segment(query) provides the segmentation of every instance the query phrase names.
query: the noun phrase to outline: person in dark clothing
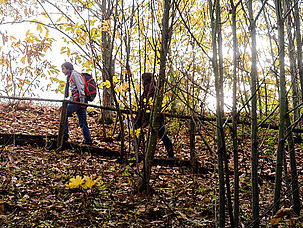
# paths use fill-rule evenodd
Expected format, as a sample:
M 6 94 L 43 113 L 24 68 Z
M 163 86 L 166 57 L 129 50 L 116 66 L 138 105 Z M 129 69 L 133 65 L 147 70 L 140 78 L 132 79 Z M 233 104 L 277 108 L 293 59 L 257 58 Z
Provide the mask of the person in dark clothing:
M 137 129 L 141 127 L 145 127 L 148 123 L 149 125 L 150 117 L 150 108 L 151 110 L 150 100 L 154 98 L 155 87 L 153 78 L 153 74 L 147 72 L 142 74 L 142 81 L 144 89 L 143 93 L 140 98 L 139 105 L 139 109 L 138 113 L 135 118 L 135 125 L 134 123 L 135 129 Z M 166 150 L 168 154 L 168 158 L 175 158 L 172 141 L 171 140 L 168 136 L 165 130 L 165 125 L 164 116 L 162 113 L 160 116 L 160 127 L 158 131 L 158 136 L 163 142 L 165 146 Z
M 87 103 L 87 99 L 86 98 L 84 88 L 85 90 L 85 83 L 83 78 L 80 73 L 74 71 L 73 65 L 68 62 L 66 62 L 62 64 L 61 69 L 62 67 L 62 72 L 67 76 L 66 81 L 65 94 L 65 98 L 69 97 L 69 92 L 71 93 L 70 100 L 73 101 L 78 102 Z M 86 106 L 82 106 L 78 104 L 71 104 L 69 103 L 67 107 L 67 116 L 70 118 L 75 111 L 78 117 L 79 123 L 79 124 L 82 130 L 84 138 L 84 144 L 92 144 L 92 140 L 90 134 L 87 122 L 87 119 Z M 68 141 L 68 119 L 67 117 L 65 128 L 64 137 L 64 141 Z

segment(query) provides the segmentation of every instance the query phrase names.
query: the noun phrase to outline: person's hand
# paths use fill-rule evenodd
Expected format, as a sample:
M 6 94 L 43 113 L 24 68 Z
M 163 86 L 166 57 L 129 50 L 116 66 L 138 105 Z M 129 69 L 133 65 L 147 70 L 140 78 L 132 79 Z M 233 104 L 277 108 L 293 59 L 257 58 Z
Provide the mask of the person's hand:
M 82 103 L 87 103 L 86 99 L 85 98 L 81 98 L 80 101 Z M 81 109 L 82 108 L 84 109 L 88 107 L 85 105 L 81 105 Z

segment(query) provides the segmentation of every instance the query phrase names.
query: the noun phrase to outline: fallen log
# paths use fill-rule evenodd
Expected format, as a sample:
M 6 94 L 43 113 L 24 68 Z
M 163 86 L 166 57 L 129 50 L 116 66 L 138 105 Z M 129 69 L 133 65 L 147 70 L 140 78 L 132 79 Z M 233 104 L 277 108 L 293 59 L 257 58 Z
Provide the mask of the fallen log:
M 0 134 L 0 145 L 7 145 L 11 144 L 25 146 L 23 145 L 27 145 L 45 147 L 48 149 L 56 149 L 57 135 L 34 135 L 12 134 Z M 120 161 L 120 152 L 111 150 L 107 148 L 100 148 L 94 145 L 90 145 L 80 144 L 76 142 L 65 142 L 63 145 L 62 150 L 69 149 L 79 153 L 88 152 L 96 155 L 100 155 L 106 157 L 110 157 L 117 158 L 118 161 L 122 162 L 124 161 Z M 183 167 L 191 168 L 191 164 L 189 160 L 175 159 L 169 159 L 153 158 L 153 165 L 156 166 Z M 206 174 L 214 172 L 217 172 L 217 170 L 214 171 L 214 167 L 204 167 L 197 161 L 198 174 Z M 274 181 L 274 175 L 269 175 L 264 174 L 260 175 L 261 179 L 270 181 Z M 138 157 L 140 162 L 145 158 L 142 155 Z M 135 160 L 129 160 L 128 163 L 135 163 Z M 230 175 L 233 175 L 233 171 L 230 171 Z
M 29 145 L 43 147 L 48 147 L 48 146 L 51 142 L 57 138 L 57 136 L 55 135 L 48 135 L 50 136 L 44 135 L 33 135 L 15 134 L 0 134 L 0 144 L 5 145 L 13 144 L 16 145 L 21 145 L 21 146 L 25 145 Z
M 37 146 L 41 147 L 45 147 L 50 150 L 57 149 L 56 143 L 57 143 L 57 135 L 51 135 L 47 136 L 43 135 L 34 135 L 12 134 L 0 134 L 0 144 L 7 145 L 11 144 L 24 146 L 25 145 Z M 106 148 L 102 148 L 92 145 L 80 144 L 76 142 L 72 142 L 68 141 L 69 142 L 65 142 L 60 150 L 65 150 L 69 149 L 79 153 L 87 152 L 90 153 L 107 157 L 114 157 L 118 158 L 118 161 L 122 162 L 124 161 L 120 161 L 120 151 L 114 151 L 110 149 Z M 186 167 L 191 168 L 190 160 L 174 159 L 166 159 L 154 158 L 153 165 L 165 166 L 176 167 Z M 213 169 L 202 167 L 200 163 L 196 164 L 199 168 L 198 173 L 205 174 L 213 171 Z M 142 161 L 143 157 L 144 156 L 140 156 L 139 160 Z M 132 160 L 131 162 L 136 162 Z

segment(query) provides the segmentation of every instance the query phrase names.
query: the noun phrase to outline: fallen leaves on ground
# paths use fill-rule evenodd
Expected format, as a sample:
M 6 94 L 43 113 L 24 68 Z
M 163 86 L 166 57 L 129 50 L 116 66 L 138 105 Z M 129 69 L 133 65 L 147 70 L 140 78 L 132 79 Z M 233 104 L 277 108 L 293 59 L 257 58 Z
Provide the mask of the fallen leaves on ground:
M 85 152 L 77 153 L 72 150 L 56 151 L 41 147 L 5 145 L 0 145 L 0 226 L 21 227 L 39 226 L 54 227 L 68 226 L 73 227 L 114 227 L 118 226 L 129 227 L 152 227 L 163 226 L 176 227 L 180 226 L 191 227 L 215 227 L 218 202 L 218 177 L 216 171 L 216 162 L 215 145 L 211 136 L 216 134 L 211 124 L 205 123 L 202 133 L 213 151 L 209 151 L 199 135 L 196 139 L 196 149 L 199 162 L 204 167 L 209 168 L 210 173 L 203 175 L 192 175 L 189 167 L 168 167 L 156 166 L 152 168 L 151 184 L 156 193 L 151 198 L 135 193 L 136 184 L 138 180 L 137 170 L 131 165 L 118 163 L 117 159 L 111 159 Z M 46 106 L 34 108 L 10 111 L 6 108 L 0 107 L 1 128 L 0 133 L 14 133 L 42 135 L 56 135 L 59 127 L 59 108 Z M 241 223 L 246 224 L 251 222 L 251 201 L 249 135 L 249 128 L 243 128 L 242 137 L 240 141 L 239 159 L 240 163 L 240 199 Z M 270 207 L 273 200 L 273 193 L 274 181 L 265 177 L 274 175 L 274 143 L 260 144 L 260 201 L 261 213 Z M 98 124 L 99 112 L 89 110 L 88 115 L 88 120 L 93 140 L 97 146 L 120 151 L 120 141 L 102 140 L 115 136 L 119 130 L 114 133 L 114 125 Z M 168 120 L 167 130 L 173 141 L 177 157 L 183 159 L 189 159 L 189 133 L 185 122 Z M 70 141 L 82 142 L 82 134 L 76 118 L 70 118 Z M 159 157 L 167 157 L 163 144 L 159 142 L 155 155 Z M 282 221 L 270 220 L 272 214 L 268 214 L 261 222 L 266 224 Z M 289 209 L 289 201 L 283 197 L 283 205 Z M 131 141 L 126 140 L 127 150 L 131 151 Z M 232 151 L 232 145 L 227 139 L 227 150 Z M 234 164 L 232 155 L 228 153 L 230 164 Z M 290 218 L 289 223 L 297 222 L 298 218 Z M 298 159 L 299 173 L 303 162 Z M 271 134 L 272 140 L 276 140 L 274 133 Z M 297 147 L 299 157 L 302 151 Z M 138 165 L 142 170 L 142 162 Z M 303 180 L 299 178 L 300 184 Z

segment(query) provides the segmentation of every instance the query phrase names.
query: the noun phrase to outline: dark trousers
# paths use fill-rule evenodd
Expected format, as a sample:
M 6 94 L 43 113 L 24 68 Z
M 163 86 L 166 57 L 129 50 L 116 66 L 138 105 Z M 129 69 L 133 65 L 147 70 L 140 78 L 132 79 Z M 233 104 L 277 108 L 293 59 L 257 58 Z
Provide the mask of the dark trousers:
M 173 157 L 174 156 L 173 145 L 171 140 L 168 136 L 166 132 L 165 127 L 164 115 L 162 114 L 160 114 L 160 126 L 158 130 L 158 136 L 162 141 L 164 145 L 169 157 Z M 145 113 L 143 113 L 147 116 L 139 115 L 139 116 L 135 124 L 135 129 L 137 129 L 141 127 L 145 123 L 149 121 L 149 114 Z
M 68 104 L 67 109 L 67 117 L 70 117 L 71 117 L 75 111 L 78 117 L 80 127 L 82 130 L 84 138 L 84 143 L 86 143 L 88 144 L 92 142 L 87 122 L 87 117 L 86 110 L 85 108 L 81 108 L 81 106 L 77 104 Z M 69 118 L 67 118 L 65 128 L 64 136 L 64 140 L 67 140 L 68 138 L 68 119 Z
M 158 136 L 162 141 L 164 144 L 169 157 L 170 157 L 174 156 L 173 145 L 171 140 L 168 136 L 165 130 L 165 126 L 164 117 L 161 113 L 160 120 L 160 127 L 158 131 Z

